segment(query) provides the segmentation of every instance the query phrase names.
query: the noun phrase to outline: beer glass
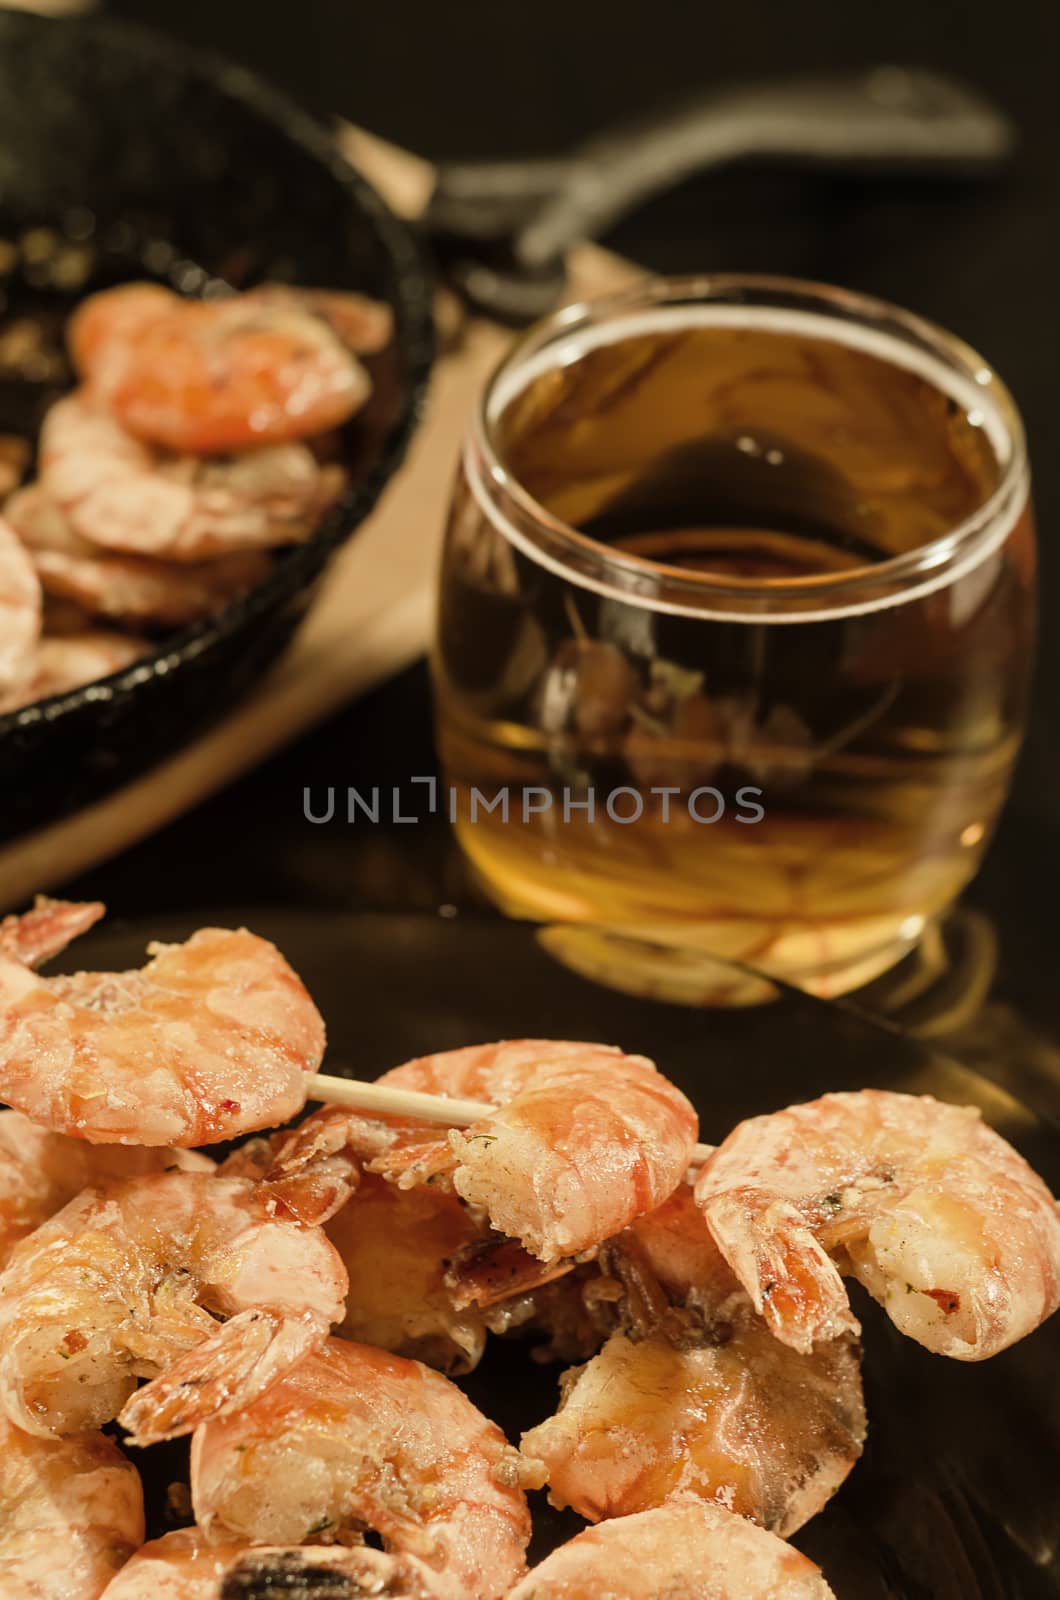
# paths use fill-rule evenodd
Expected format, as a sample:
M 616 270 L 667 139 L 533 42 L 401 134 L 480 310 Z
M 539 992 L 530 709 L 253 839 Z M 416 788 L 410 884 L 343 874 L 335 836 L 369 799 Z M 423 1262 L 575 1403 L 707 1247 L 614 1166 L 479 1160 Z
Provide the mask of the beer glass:
M 716 276 L 646 283 L 615 297 L 566 309 L 523 336 L 490 380 L 469 429 L 445 539 L 433 668 L 438 742 L 457 836 L 487 893 L 509 914 L 550 923 L 608 927 L 618 962 L 639 940 L 727 957 L 823 994 L 847 991 L 895 963 L 973 876 L 1000 810 L 1020 741 L 1033 649 L 1036 563 L 1023 430 L 1011 397 L 986 362 L 956 338 L 894 306 L 834 288 L 767 277 Z

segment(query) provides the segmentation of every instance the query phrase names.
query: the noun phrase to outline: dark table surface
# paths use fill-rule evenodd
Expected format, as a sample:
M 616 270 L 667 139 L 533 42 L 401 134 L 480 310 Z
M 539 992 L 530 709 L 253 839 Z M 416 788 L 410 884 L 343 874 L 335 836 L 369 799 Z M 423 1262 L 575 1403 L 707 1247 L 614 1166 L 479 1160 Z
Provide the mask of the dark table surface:
M 534 6 L 498 6 L 492 0 L 355 6 L 348 0 L 223 0 L 114 0 L 110 9 L 223 51 L 270 76 L 322 116 L 341 114 L 433 159 L 556 153 L 599 126 L 714 84 L 898 62 L 958 73 L 994 98 L 1021 129 L 1021 148 L 1003 179 L 971 184 L 858 180 L 746 168 L 695 180 L 647 208 L 607 241 L 651 268 L 668 271 L 717 268 L 774 271 L 834 281 L 894 299 L 956 330 L 992 360 L 1017 396 L 1028 425 L 1043 549 L 1043 639 L 1032 720 L 1012 799 L 953 942 L 958 970 L 909 1006 L 920 979 L 875 997 L 916 1026 L 955 1041 L 966 1054 L 997 1047 L 999 1036 L 1034 1069 L 1060 1063 L 1049 1040 L 1060 1037 L 1060 987 L 1053 976 L 1055 911 L 1060 899 L 1060 633 L 1060 566 L 1050 546 L 1060 518 L 1060 454 L 1055 441 L 1060 213 L 1060 7 L 1043 0 L 1010 0 L 1003 6 L 967 0 L 893 0 L 883 7 L 852 6 L 844 0 L 751 0 L 737 7 L 658 0 L 650 7 L 610 0 L 535 0 Z M 230 903 L 329 907 L 466 905 L 470 893 L 443 829 L 313 826 L 301 812 L 304 785 L 385 784 L 434 769 L 426 671 L 419 665 L 337 715 L 260 769 L 148 841 L 68 887 L 71 893 L 101 895 L 120 913 L 190 912 Z M 972 1003 L 993 969 L 992 929 L 999 937 L 999 963 L 987 1008 Z

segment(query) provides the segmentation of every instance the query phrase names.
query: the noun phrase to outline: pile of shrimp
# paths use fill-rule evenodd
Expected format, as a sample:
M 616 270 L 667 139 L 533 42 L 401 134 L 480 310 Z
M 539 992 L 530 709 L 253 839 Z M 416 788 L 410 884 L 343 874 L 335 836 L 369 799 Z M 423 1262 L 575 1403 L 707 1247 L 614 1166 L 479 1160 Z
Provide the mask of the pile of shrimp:
M 482 1102 L 493 1108 L 465 1130 L 324 1106 L 292 1128 L 325 1052 L 324 1024 L 302 982 L 276 947 L 248 930 L 200 929 L 182 944 L 153 945 L 141 970 L 44 977 L 37 969 L 92 926 L 104 908 L 43 900 L 0 924 L 0 1096 L 13 1108 L 0 1114 L 0 1594 L 16 1600 L 600 1600 L 830 1600 L 825 1576 L 787 1540 L 823 1509 L 857 1464 L 866 1435 L 859 1328 L 842 1280 L 857 1277 L 901 1331 L 943 1357 L 982 1361 L 1033 1331 L 1060 1303 L 1060 1212 L 1041 1179 L 976 1113 L 925 1097 L 871 1090 L 834 1095 L 739 1124 L 718 1147 L 698 1146 L 695 1110 L 648 1058 L 598 1044 L 528 1038 L 423 1056 L 383 1075 L 391 1086 Z M 453 1381 L 474 1369 L 490 1339 L 528 1340 L 536 1359 L 563 1363 L 557 1408 L 513 1441 Z M 189 1525 L 146 1542 L 138 1451 L 190 1434 Z M 532 1491 L 590 1525 L 528 1571 Z M 223 1161 L 197 1148 L 227 1141 Z
M 306 539 L 347 482 L 337 430 L 364 406 L 373 389 L 364 361 L 392 338 L 390 308 L 357 294 L 293 289 L 274 284 L 208 301 L 190 301 L 154 283 L 132 283 L 91 295 L 72 314 L 66 336 L 78 386 L 51 406 L 41 424 L 35 479 L 18 487 L 16 470 L 7 471 L 0 526 L 0 714 L 123 669 L 148 649 L 148 637 L 200 621 L 238 598 L 269 574 L 275 549 Z

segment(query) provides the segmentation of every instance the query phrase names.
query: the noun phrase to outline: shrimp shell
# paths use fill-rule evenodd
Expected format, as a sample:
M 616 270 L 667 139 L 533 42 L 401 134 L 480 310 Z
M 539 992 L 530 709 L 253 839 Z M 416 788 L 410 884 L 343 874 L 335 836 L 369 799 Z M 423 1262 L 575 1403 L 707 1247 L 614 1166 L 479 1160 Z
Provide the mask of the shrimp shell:
M 198 1429 L 192 1443 L 192 1494 L 197 1521 L 212 1538 L 288 1544 L 321 1535 L 347 1541 L 366 1526 L 379 1533 L 388 1552 L 415 1556 L 433 1572 L 440 1594 L 451 1600 L 497 1600 L 522 1572 L 531 1522 L 522 1483 L 537 1480 L 500 1433 L 448 1379 L 419 1363 L 333 1338 L 245 1409 Z
M 1060 1211 L 1045 1185 L 1016 1151 L 980 1118 L 976 1110 L 888 1091 L 866 1090 L 831 1095 L 738 1125 L 702 1169 L 694 1192 L 720 1249 L 777 1338 L 799 1350 L 857 1327 L 839 1269 L 861 1281 L 899 1329 L 935 1352 L 968 1362 L 993 1356 L 1033 1330 L 1060 1305 Z
M 274 1217 L 265 1191 L 248 1180 L 172 1171 L 84 1191 L 16 1247 L 0 1281 L 0 1403 L 12 1423 L 43 1438 L 101 1425 L 117 1415 L 137 1444 L 190 1432 L 205 1417 L 226 1413 L 259 1393 L 326 1337 L 329 1327 L 341 1318 L 347 1281 L 340 1259 L 320 1231 Z M 138 1376 L 154 1380 L 134 1394 Z
M 112 1579 L 144 1538 L 143 1494 L 138 1473 L 113 1442 L 97 1432 L 59 1441 L 31 1437 L 0 1416 L 0 1592 L 5 1600 L 98 1600 Z
M 287 1120 L 305 1104 L 304 1076 L 318 1067 L 325 1045 L 323 1021 L 298 978 L 274 946 L 246 930 L 201 929 L 183 944 L 149 946 L 152 959 L 140 971 L 42 978 L 0 948 L 0 1095 L 13 1106 L 50 1128 L 90 1142 L 189 1147 L 215 1142 Z M 80 907 L 50 900 L 29 915 L 54 927 L 52 953 L 83 929 Z
M 698 1502 L 678 1502 L 653 1510 L 612 1520 L 585 1531 L 555 1551 L 511 1590 L 506 1600 L 836 1600 L 816 1565 L 776 1536 L 723 1509 Z
M 663 1201 L 679 1183 L 688 1166 L 697 1135 L 697 1115 L 687 1099 L 644 1057 L 626 1055 L 615 1047 L 565 1041 L 521 1040 L 482 1045 L 421 1058 L 385 1073 L 379 1081 L 387 1085 L 484 1101 L 501 1108 L 469 1129 L 449 1131 L 447 1138 L 418 1127 L 398 1134 L 392 1149 L 366 1164 L 406 1188 L 439 1174 L 449 1174 L 462 1199 L 485 1210 L 494 1229 L 518 1240 L 535 1256 L 546 1261 L 590 1249 Z

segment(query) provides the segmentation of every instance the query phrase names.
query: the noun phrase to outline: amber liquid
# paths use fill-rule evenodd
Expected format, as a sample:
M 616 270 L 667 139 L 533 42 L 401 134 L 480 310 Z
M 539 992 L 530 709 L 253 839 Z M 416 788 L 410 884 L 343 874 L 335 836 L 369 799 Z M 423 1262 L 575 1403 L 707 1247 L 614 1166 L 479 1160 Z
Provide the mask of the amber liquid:
M 500 532 L 465 484 L 459 486 L 445 548 L 435 670 L 438 735 L 446 776 L 459 795 L 457 833 L 488 891 L 510 914 L 552 921 L 604 922 L 737 958 L 828 993 L 853 986 L 893 961 L 972 876 L 1003 800 L 1019 741 L 1033 639 L 1033 537 L 1027 509 L 987 558 L 932 594 L 850 614 L 829 614 L 796 599 L 788 622 L 664 613 L 567 580 Z M 550 512 L 611 548 L 684 569 L 762 581 L 856 570 L 926 545 L 982 506 L 1001 473 L 984 419 L 926 376 L 865 349 L 767 327 L 698 326 L 622 339 L 541 373 L 508 402 L 497 427 L 508 470 Z M 503 785 L 512 793 L 508 818 L 471 808 L 472 790 L 491 796 Z M 523 820 L 517 799 L 527 785 L 551 793 L 553 806 Z M 622 805 L 637 821 L 615 822 L 602 807 L 616 787 L 636 791 Z M 562 804 L 595 793 L 594 815 Z

